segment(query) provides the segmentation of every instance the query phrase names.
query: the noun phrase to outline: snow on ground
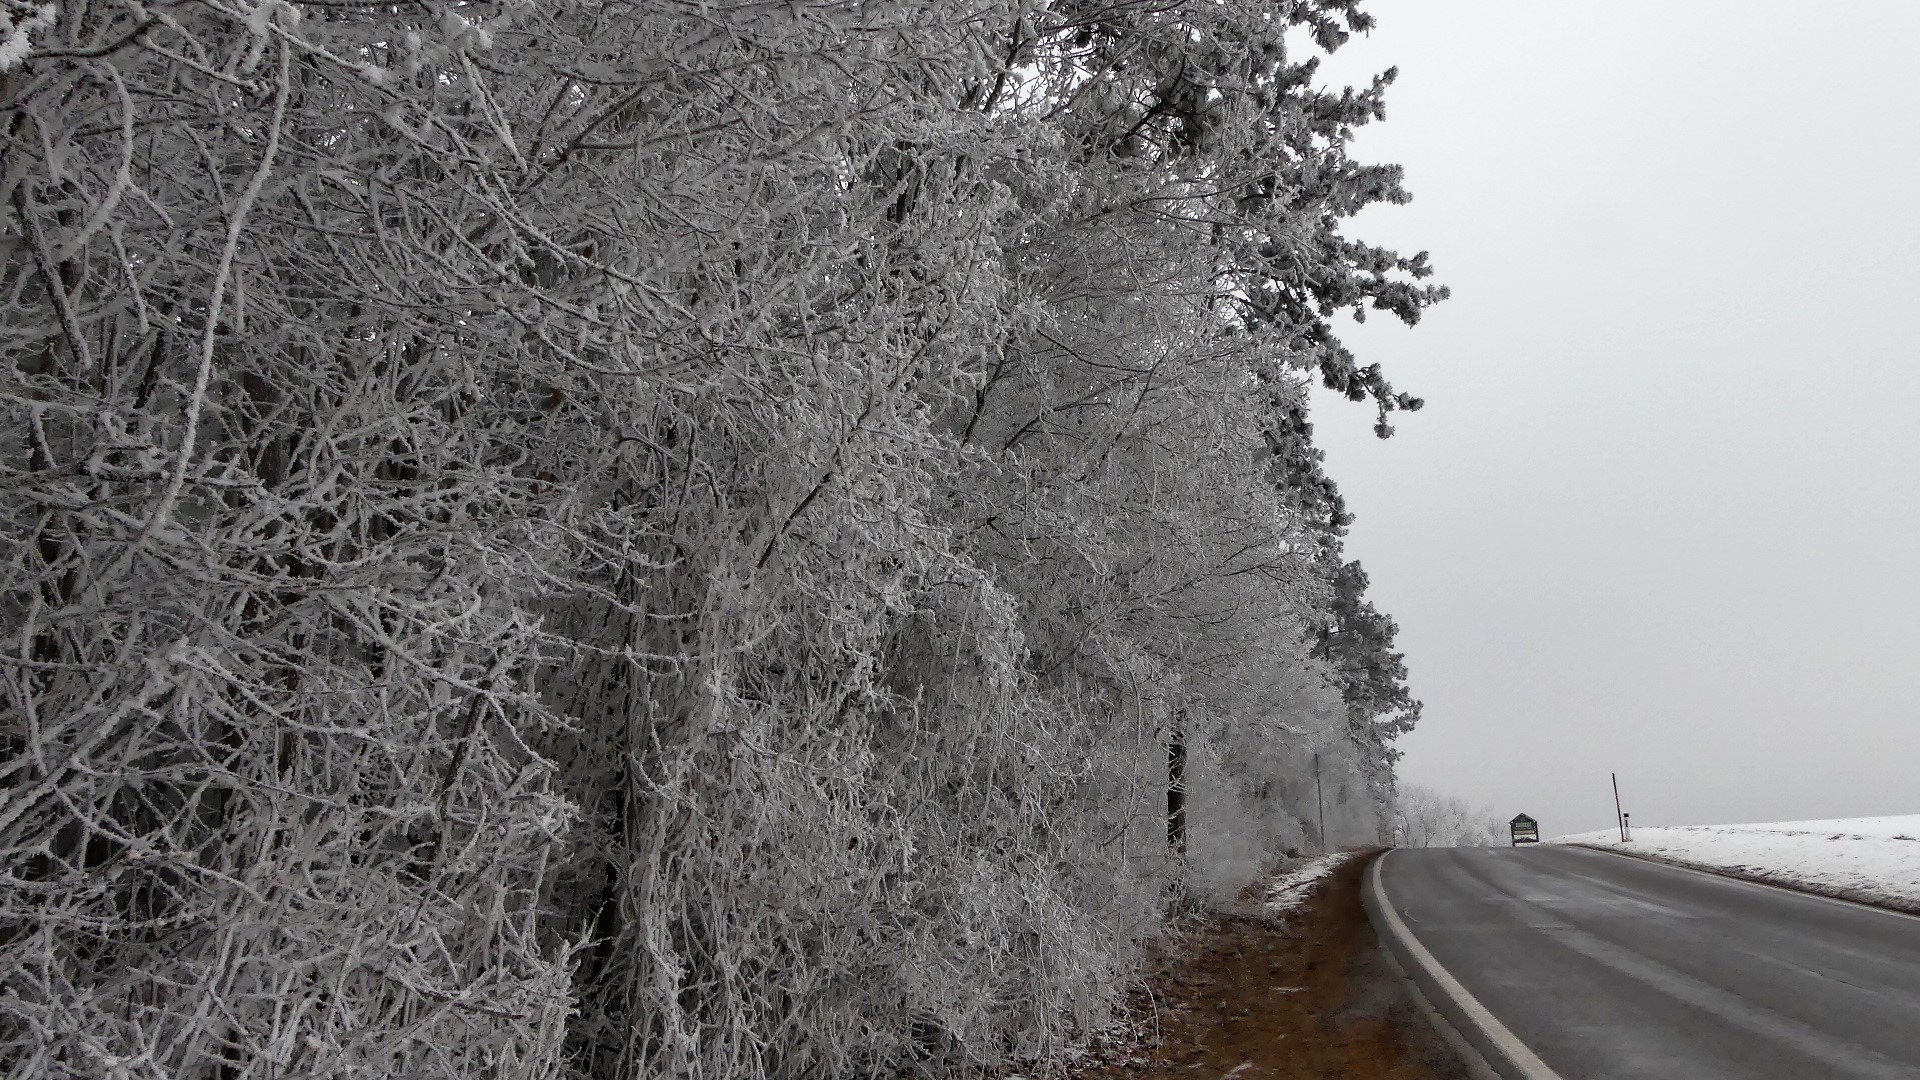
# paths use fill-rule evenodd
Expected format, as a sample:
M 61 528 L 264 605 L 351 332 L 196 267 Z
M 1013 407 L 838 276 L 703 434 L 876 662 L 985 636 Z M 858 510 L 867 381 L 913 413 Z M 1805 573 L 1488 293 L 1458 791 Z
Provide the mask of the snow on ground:
M 1555 837 L 1551 842 L 1613 849 L 1814 892 L 1920 913 L 1920 815 L 1710 826 L 1666 827 L 1633 827 L 1631 843 L 1621 843 L 1617 829 Z
M 1301 906 L 1311 897 L 1319 882 L 1356 854 L 1351 852 L 1336 852 L 1290 861 L 1281 867 L 1266 884 L 1261 896 L 1261 902 L 1266 913 L 1270 915 L 1284 915 Z

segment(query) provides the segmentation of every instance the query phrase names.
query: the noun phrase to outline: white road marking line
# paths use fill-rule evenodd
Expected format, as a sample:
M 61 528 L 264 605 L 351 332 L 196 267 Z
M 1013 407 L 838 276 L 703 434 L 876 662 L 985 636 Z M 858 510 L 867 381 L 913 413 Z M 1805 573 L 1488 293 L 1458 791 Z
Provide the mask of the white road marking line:
M 1836 904 L 1857 911 L 1866 911 L 1912 920 L 1920 921 L 1920 915 L 1847 898 L 1831 896 L 1794 887 L 1746 878 L 1651 856 L 1582 844 L 1566 844 L 1557 846 L 1612 855 L 1637 863 L 1687 872 L 1726 882 L 1766 889 L 1793 896 Z
M 1736 994 L 1650 958 L 1578 929 L 1555 935 L 1560 944 L 1666 997 L 1687 1004 L 1765 1041 L 1777 1042 L 1821 1063 L 1837 1075 L 1884 1080 L 1912 1080 L 1912 1068 L 1868 1048 L 1829 1035 L 1804 1022 L 1748 1001 Z
M 1390 850 L 1376 859 L 1369 872 L 1376 905 L 1395 940 L 1455 1007 L 1504 1060 L 1515 1080 L 1563 1080 L 1460 984 L 1412 934 L 1388 899 L 1381 883 L 1381 864 L 1395 852 Z

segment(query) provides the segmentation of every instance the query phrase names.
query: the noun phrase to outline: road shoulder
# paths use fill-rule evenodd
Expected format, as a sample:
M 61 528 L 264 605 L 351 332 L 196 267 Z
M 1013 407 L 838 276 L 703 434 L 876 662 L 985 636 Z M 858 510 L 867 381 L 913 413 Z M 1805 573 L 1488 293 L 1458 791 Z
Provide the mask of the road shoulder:
M 1837 887 L 1828 888 L 1750 866 L 1723 866 L 1677 858 L 1656 853 L 1626 850 L 1622 848 L 1581 843 L 1567 843 L 1559 846 L 1583 849 L 1743 882 L 1848 905 L 1920 919 L 1920 905 L 1875 896 L 1856 890 Z
M 1367 869 L 1375 857 L 1370 853 L 1351 859 L 1327 876 L 1308 903 L 1281 917 L 1253 903 L 1193 920 L 1152 962 L 1134 1002 L 1135 1034 L 1098 1045 L 1086 1060 L 1064 1072 L 1065 1080 L 1212 1080 L 1216 1077 L 1251 1080 L 1478 1080 L 1434 1028 L 1378 940 L 1361 904 Z
M 1388 852 L 1376 859 L 1366 875 L 1362 901 L 1375 930 L 1384 943 L 1386 953 L 1409 984 L 1410 990 L 1440 1037 L 1450 1045 L 1473 1076 L 1489 1080 L 1561 1080 L 1558 1076 L 1450 974 L 1407 927 L 1390 902 L 1381 879 Z

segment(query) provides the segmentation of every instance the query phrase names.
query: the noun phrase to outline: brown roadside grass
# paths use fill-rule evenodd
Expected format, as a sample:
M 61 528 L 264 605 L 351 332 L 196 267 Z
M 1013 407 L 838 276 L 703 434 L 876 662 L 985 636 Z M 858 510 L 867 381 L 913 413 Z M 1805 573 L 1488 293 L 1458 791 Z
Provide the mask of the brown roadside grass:
M 1263 912 L 1254 894 L 1238 910 L 1204 916 L 1156 955 L 1134 1005 L 1141 1037 L 1129 1043 L 1108 1045 L 1065 1074 L 1069 1080 L 1216 1080 L 1317 1080 L 1336 1077 L 1363 1080 L 1463 1080 L 1468 1074 L 1431 1028 L 1388 963 L 1361 907 L 1360 891 L 1365 868 L 1378 853 L 1368 851 L 1349 860 L 1326 878 L 1313 898 L 1285 919 Z

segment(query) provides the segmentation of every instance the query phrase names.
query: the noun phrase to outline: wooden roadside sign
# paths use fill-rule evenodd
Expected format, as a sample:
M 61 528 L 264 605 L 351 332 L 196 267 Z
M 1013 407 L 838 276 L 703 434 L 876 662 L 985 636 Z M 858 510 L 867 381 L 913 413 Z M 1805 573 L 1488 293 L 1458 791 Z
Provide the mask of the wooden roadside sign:
M 1529 816 L 1523 813 L 1510 820 L 1511 846 L 1517 846 L 1524 843 L 1539 843 L 1539 835 L 1537 822 Z

